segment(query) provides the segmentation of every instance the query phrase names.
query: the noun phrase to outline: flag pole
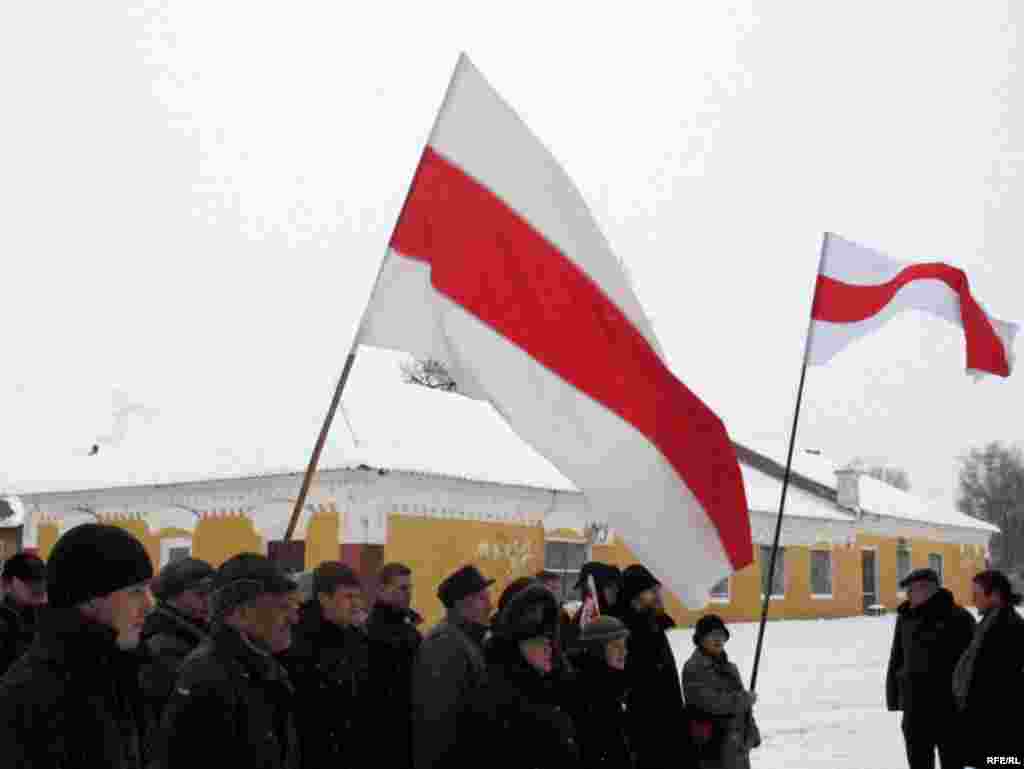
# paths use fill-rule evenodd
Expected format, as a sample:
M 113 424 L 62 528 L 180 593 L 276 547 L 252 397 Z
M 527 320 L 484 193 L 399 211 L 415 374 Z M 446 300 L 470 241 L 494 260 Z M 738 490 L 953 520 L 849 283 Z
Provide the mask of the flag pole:
M 284 541 L 290 541 L 302 510 L 326 440 L 356 356 L 357 340 L 348 354 L 339 380 L 308 465 L 294 509 L 284 536 Z
M 807 358 L 810 341 L 810 330 L 813 319 L 813 314 L 808 325 L 808 331 L 805 337 L 805 348 L 789 441 L 787 459 L 783 480 L 779 509 L 775 528 L 767 579 L 762 586 L 764 594 L 750 687 L 751 694 L 755 691 L 761 656 L 774 575 L 787 494 L 791 473 L 793 455 L 807 368 Z M 818 274 L 821 274 L 821 265 L 828 242 L 828 233 L 824 234 L 821 249 Z
M 353 364 L 362 333 L 363 320 L 361 320 L 357 333 L 347 357 L 343 370 L 308 465 L 294 509 L 284 536 L 284 541 L 290 541 L 306 499 L 322 450 L 341 399 L 342 394 Z M 451 96 L 455 77 L 453 73 L 428 138 L 433 136 L 444 108 Z M 408 189 L 396 222 L 396 228 L 409 201 L 416 177 L 414 171 L 413 180 Z M 371 294 L 371 299 L 382 274 L 387 251 L 381 261 Z M 455 73 L 465 57 L 462 52 L 456 65 Z M 417 161 L 417 173 L 420 166 Z

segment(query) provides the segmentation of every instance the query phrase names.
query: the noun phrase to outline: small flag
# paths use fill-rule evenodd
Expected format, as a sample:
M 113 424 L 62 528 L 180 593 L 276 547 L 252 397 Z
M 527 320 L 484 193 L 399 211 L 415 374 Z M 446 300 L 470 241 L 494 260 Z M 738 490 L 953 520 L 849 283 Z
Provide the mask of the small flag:
M 967 277 L 963 270 L 941 263 L 905 263 L 894 261 L 884 254 L 827 233 L 817 281 L 807 355 L 807 365 L 824 365 L 854 341 L 876 330 L 897 314 L 910 308 L 934 314 L 964 329 L 967 373 L 977 376 L 987 374 L 1008 377 L 1013 367 L 1013 341 L 1019 330 L 1018 324 L 998 320 L 987 314 L 971 294 Z
M 585 597 L 580 610 L 580 617 L 579 626 L 581 630 L 588 624 L 601 615 L 600 612 L 596 586 L 592 574 L 588 578 L 588 595 Z

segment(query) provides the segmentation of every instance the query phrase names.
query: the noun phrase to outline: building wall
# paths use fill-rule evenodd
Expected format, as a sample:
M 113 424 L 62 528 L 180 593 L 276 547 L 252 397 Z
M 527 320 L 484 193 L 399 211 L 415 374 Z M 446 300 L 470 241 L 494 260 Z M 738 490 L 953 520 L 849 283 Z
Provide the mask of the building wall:
M 0 528 L 0 561 L 10 557 L 18 551 L 20 544 L 20 527 L 11 527 L 9 528 Z
M 408 565 L 413 572 L 413 605 L 425 618 L 425 627 L 430 627 L 443 617 L 444 609 L 436 595 L 438 586 L 447 576 L 466 564 L 474 564 L 486 578 L 495 578 L 496 583 L 492 589 L 492 600 L 495 606 L 502 591 L 515 578 L 534 574 L 543 568 L 544 531 L 541 526 L 458 519 L 439 519 L 391 513 L 389 517 L 389 534 L 383 557 L 384 562 L 398 561 Z

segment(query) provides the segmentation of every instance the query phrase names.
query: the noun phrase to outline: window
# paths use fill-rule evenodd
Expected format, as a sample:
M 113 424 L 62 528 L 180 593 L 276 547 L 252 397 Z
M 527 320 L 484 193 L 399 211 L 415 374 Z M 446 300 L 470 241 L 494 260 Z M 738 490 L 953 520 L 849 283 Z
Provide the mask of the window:
M 561 578 L 560 601 L 573 601 L 581 599 L 581 593 L 575 588 L 582 566 L 587 561 L 587 544 L 564 541 L 547 541 L 545 545 L 545 570 L 557 573 Z
M 168 564 L 182 559 L 191 557 L 191 549 L 192 543 L 189 538 L 181 537 L 161 539 L 160 546 L 160 568 Z
M 896 572 L 897 584 L 905 578 L 911 572 L 911 551 L 909 546 L 906 541 L 901 539 L 898 543 L 896 552 L 897 558 Z
M 711 601 L 717 603 L 729 603 L 730 599 L 730 582 L 729 578 L 725 578 L 713 586 L 710 593 Z
M 933 569 L 938 574 L 940 586 L 944 582 L 943 565 L 943 555 L 931 553 L 928 557 L 929 568 Z
M 779 547 L 777 552 L 774 571 L 772 577 L 770 596 L 783 598 L 785 581 L 785 547 Z M 762 582 L 762 598 L 765 593 L 768 583 L 768 574 L 772 556 L 772 546 L 762 545 L 760 549 Z
M 816 597 L 832 597 L 832 552 L 824 550 L 812 550 L 810 564 L 811 572 L 810 577 L 812 594 Z

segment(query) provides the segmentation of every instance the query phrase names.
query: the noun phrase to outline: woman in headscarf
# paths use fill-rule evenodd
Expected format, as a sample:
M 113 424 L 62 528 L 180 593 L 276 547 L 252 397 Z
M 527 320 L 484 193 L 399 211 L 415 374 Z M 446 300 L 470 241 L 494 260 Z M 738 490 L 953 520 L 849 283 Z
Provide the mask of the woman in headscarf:
M 1008 577 L 998 570 L 987 570 L 976 575 L 973 580 L 974 604 L 983 617 L 976 627 L 972 643 L 961 657 L 954 672 L 953 691 L 957 706 L 963 715 L 965 760 L 968 766 L 985 766 L 989 756 L 1006 756 L 1024 760 L 1024 733 L 1021 728 L 1020 709 L 1014 705 L 1024 687 L 1024 620 L 1015 609 L 1022 601 L 1022 596 L 1014 591 Z
M 691 732 L 699 754 L 700 769 L 750 769 L 749 752 L 760 745 L 760 734 L 751 712 L 757 696 L 745 690 L 737 666 L 729 660 L 724 647 L 730 635 L 722 619 L 716 615 L 705 615 L 697 622 L 693 639 L 696 649 L 683 667 L 682 680 L 684 695 L 691 712 Z

